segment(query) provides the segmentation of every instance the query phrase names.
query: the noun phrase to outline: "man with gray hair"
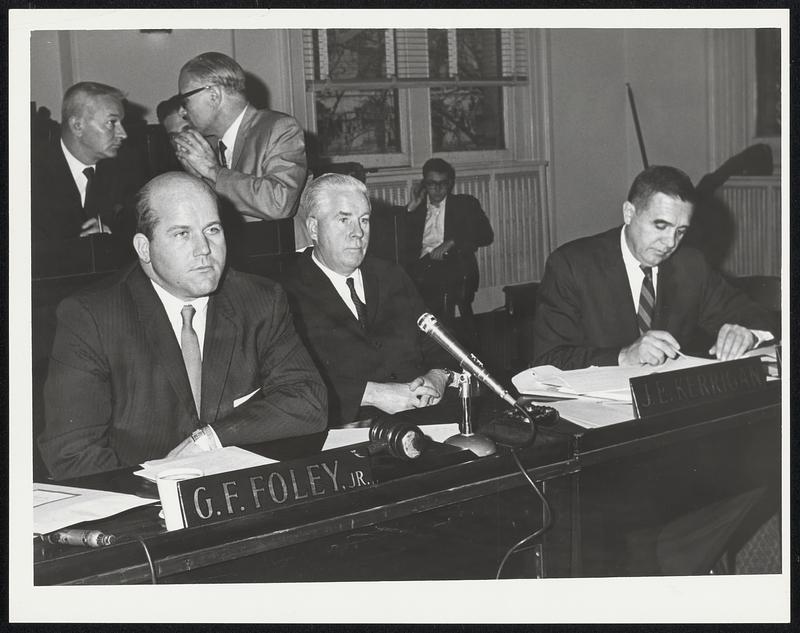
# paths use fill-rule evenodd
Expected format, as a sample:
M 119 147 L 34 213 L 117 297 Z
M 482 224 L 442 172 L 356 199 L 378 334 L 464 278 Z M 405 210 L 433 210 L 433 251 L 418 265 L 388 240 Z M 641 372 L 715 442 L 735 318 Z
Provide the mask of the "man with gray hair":
M 190 60 L 181 68 L 179 76 L 179 93 L 187 119 L 193 127 L 176 136 L 175 145 L 178 158 L 188 172 L 206 180 L 223 199 L 231 203 L 247 222 L 288 218 L 294 214 L 298 198 L 306 179 L 306 157 L 303 131 L 293 117 L 276 111 L 255 109 L 245 96 L 245 74 L 240 65 L 228 56 L 217 52 L 206 52 Z M 251 224 L 247 229 L 249 233 L 257 229 Z
M 122 122 L 125 114 L 123 105 L 124 95 L 118 88 L 99 83 L 86 81 L 75 84 L 67 90 L 63 97 L 59 141 L 50 145 L 32 148 L 31 196 L 32 234 L 36 256 L 36 242 L 57 241 L 103 233 L 113 233 L 122 219 L 120 215 L 126 197 L 132 196 L 141 184 L 140 172 L 127 165 L 123 170 L 117 158 L 121 146 L 127 135 Z
M 50 474 L 59 479 L 139 464 L 145 460 L 310 434 L 325 428 L 326 390 L 293 326 L 283 290 L 274 282 L 226 268 L 226 245 L 214 193 L 203 181 L 182 172 L 169 172 L 152 179 L 137 197 L 137 232 L 132 241 L 140 261 L 99 286 L 78 292 L 61 303 L 45 389 L 46 428 L 38 443 Z
M 313 245 L 304 251 L 287 273 L 284 281 L 299 334 L 306 344 L 329 389 L 329 427 L 370 417 L 376 409 L 389 413 L 437 404 L 454 376 L 446 367 L 451 361 L 436 343 L 421 333 L 415 322 L 426 309 L 411 280 L 399 266 L 384 260 L 365 258 L 369 240 L 370 203 L 365 185 L 353 177 L 340 174 L 325 174 L 309 184 L 302 195 L 300 204 Z

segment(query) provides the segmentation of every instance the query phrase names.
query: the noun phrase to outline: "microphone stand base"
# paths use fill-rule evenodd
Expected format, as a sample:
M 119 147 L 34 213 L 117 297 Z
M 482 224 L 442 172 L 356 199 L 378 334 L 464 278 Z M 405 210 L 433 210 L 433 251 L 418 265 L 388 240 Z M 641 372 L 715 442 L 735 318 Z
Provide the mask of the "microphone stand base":
M 444 443 L 468 450 L 472 451 L 475 455 L 480 457 L 494 454 L 496 451 L 496 446 L 493 440 L 485 436 L 477 434 L 457 434 L 446 439 Z

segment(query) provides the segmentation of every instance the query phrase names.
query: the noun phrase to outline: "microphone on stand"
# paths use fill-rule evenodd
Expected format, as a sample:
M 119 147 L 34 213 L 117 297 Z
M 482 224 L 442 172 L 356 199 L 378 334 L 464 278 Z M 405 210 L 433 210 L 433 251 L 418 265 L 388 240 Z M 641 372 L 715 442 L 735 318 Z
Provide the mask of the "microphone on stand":
M 481 381 L 499 397 L 511 406 L 516 406 L 516 401 L 484 368 L 482 363 L 473 355 L 467 352 L 438 321 L 435 316 L 429 313 L 423 313 L 418 319 L 417 324 L 420 330 L 432 338 L 458 361 L 462 368 L 467 371 Z

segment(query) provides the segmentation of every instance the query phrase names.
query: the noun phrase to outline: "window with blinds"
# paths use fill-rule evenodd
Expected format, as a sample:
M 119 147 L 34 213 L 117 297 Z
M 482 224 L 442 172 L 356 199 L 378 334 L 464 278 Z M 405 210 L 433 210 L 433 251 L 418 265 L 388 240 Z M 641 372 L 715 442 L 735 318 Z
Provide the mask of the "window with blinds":
M 411 91 L 426 90 L 428 96 L 425 110 L 429 121 L 428 133 L 433 152 L 505 150 L 505 102 L 507 89 L 528 82 L 526 38 L 522 29 L 305 29 L 303 35 L 306 89 L 312 99 L 321 151 L 328 156 L 403 154 L 411 141 L 406 130 L 418 130 L 419 126 L 403 125 L 403 119 L 415 114 L 401 111 Z

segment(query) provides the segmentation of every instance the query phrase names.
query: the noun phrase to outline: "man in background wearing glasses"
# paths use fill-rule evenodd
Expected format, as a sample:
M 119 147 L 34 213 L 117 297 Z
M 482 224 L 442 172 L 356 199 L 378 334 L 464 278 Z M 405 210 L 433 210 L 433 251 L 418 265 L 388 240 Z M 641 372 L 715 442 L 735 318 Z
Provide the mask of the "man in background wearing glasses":
M 179 76 L 179 95 L 182 100 L 185 116 L 194 129 L 188 129 L 176 136 L 174 142 L 178 158 L 187 172 L 202 178 L 248 222 L 291 218 L 306 178 L 306 157 L 303 131 L 294 117 L 272 110 L 259 110 L 249 103 L 245 93 L 245 74 L 240 65 L 229 56 L 216 52 L 207 52 L 191 59 L 181 68 Z M 246 226 L 248 242 L 257 243 L 257 225 Z
M 409 213 L 406 219 L 407 269 L 429 309 L 444 320 L 453 319 L 456 304 L 462 316 L 472 316 L 471 304 L 478 286 L 479 274 L 475 253 L 478 247 L 489 245 L 493 240 L 493 230 L 478 200 L 471 195 L 451 193 L 455 178 L 455 171 L 450 164 L 440 158 L 431 158 L 423 166 L 423 179 L 412 191 L 411 198 L 406 208 Z

